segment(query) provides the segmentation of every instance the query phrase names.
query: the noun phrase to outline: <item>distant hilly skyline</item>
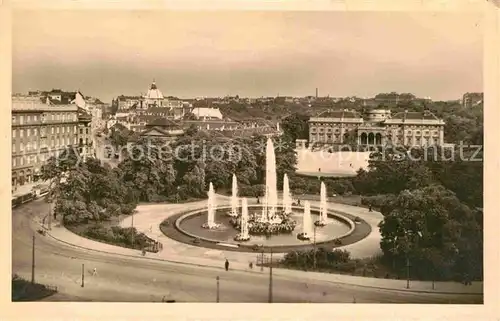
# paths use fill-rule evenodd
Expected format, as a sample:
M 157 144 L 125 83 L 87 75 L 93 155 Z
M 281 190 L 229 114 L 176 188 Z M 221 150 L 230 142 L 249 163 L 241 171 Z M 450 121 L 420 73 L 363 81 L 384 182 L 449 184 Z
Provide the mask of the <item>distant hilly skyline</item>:
M 347 96 L 370 97 L 382 92 L 410 92 L 419 97 L 430 97 L 435 100 L 457 100 L 466 92 L 482 92 L 482 61 L 483 53 L 481 15 L 473 12 L 468 13 L 336 12 L 249 12 L 69 11 L 16 11 L 13 16 L 13 92 L 59 88 L 73 91 L 78 90 L 107 102 L 119 95 L 138 95 L 145 93 L 154 78 L 163 95 L 185 98 L 237 95 L 244 97 L 279 96 L 314 96 L 317 87 L 321 96 L 343 97 Z

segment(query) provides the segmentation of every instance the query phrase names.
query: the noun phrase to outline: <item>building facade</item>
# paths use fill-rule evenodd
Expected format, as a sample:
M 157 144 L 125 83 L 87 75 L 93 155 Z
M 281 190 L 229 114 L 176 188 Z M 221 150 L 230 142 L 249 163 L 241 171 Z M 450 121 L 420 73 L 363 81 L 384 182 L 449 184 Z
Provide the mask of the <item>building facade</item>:
M 78 129 L 79 125 L 78 114 L 78 107 L 75 105 L 51 105 L 43 102 L 37 97 L 33 98 L 13 97 L 12 104 L 12 187 L 14 190 L 19 186 L 29 183 L 36 182 L 41 174 L 41 166 L 52 156 L 57 156 L 69 146 L 75 146 L 78 142 Z
M 94 154 L 93 146 L 94 148 L 92 129 L 92 115 L 85 110 L 79 107 L 78 112 L 78 142 L 77 140 L 78 150 L 79 154 L 84 157 L 84 159 L 88 157 L 92 157 Z
M 327 110 L 315 117 L 311 117 L 309 121 L 309 145 L 332 145 L 347 144 L 381 146 L 390 145 L 419 146 L 444 145 L 444 122 L 429 111 L 419 112 L 403 112 L 392 115 L 390 110 L 380 109 L 374 109 L 361 114 L 353 111 L 345 110 Z

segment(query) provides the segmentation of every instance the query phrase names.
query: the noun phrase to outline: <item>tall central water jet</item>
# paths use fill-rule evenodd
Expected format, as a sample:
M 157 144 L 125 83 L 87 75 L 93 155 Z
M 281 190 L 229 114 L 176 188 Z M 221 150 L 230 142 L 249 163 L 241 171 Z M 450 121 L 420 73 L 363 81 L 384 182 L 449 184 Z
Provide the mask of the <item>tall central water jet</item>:
M 292 207 L 291 209 L 292 204 L 292 200 L 289 188 L 289 180 L 287 175 L 285 172 L 283 182 L 283 208 L 285 213 L 288 214 L 292 213 Z
M 238 189 L 237 178 L 235 174 L 233 174 L 232 179 L 232 187 L 231 206 L 231 211 L 229 215 L 230 216 L 234 217 L 238 216 L 238 210 L 237 212 L 238 206 Z
M 264 204 L 261 219 L 261 221 L 266 222 L 273 221 L 275 217 L 276 210 L 278 203 L 277 190 L 276 167 L 276 160 L 274 148 L 274 144 L 270 138 L 268 138 L 266 146 L 266 168 L 265 187 L 265 191 Z
M 323 226 L 327 224 L 327 195 L 326 186 L 324 182 L 321 182 L 320 193 L 320 216 L 319 220 L 316 224 L 316 225 Z
M 220 224 L 215 223 L 215 218 L 216 204 L 215 193 L 212 182 L 210 182 L 209 187 L 207 206 L 207 222 L 202 225 L 203 228 L 214 229 L 219 228 Z

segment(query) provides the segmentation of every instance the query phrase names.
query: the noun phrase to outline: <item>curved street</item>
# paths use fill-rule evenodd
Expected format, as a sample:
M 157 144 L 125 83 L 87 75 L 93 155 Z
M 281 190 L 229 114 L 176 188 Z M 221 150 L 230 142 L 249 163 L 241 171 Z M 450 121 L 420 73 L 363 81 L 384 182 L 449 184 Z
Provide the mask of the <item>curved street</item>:
M 269 274 L 249 271 L 231 270 L 227 272 L 220 268 L 155 260 L 141 257 L 128 257 L 79 248 L 57 241 L 53 238 L 36 233 L 38 223 L 34 222 L 35 217 L 48 212 L 48 205 L 39 199 L 13 210 L 12 223 L 12 272 L 29 280 L 31 276 L 32 260 L 32 236 L 35 235 L 35 281 L 41 283 L 58 287 L 59 293 L 44 300 L 51 301 L 90 301 L 113 302 L 157 302 L 163 299 L 179 302 L 217 302 L 217 286 L 216 277 L 220 275 L 219 290 L 219 302 L 249 302 L 264 303 L 269 301 Z M 280 274 L 272 277 L 272 301 L 278 303 L 322 302 L 339 303 L 483 303 L 483 294 L 458 294 L 422 293 L 400 290 L 388 290 L 309 279 L 305 271 L 302 278 Z M 82 264 L 84 264 L 84 287 L 82 287 Z M 93 276 L 92 271 L 96 267 L 97 275 Z

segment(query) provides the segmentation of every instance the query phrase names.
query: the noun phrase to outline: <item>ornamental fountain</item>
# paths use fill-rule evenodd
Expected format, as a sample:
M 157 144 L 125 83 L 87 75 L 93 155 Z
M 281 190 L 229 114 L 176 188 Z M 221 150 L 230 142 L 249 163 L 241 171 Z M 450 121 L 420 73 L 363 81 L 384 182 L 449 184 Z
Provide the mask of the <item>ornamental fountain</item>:
M 327 211 L 328 207 L 327 206 L 327 195 L 326 186 L 324 182 L 321 182 L 320 193 L 320 216 L 319 220 L 315 222 L 316 227 L 317 226 L 325 226 L 327 223 Z
M 242 198 L 242 203 L 241 208 L 242 206 L 240 228 L 241 228 L 240 232 L 235 238 L 236 241 L 247 241 L 250 239 L 249 232 L 249 224 L 248 219 L 249 221 L 247 198 Z
M 276 170 L 276 161 L 273 141 L 269 137 L 266 146 L 266 165 L 265 188 L 265 197 L 264 195 L 262 214 L 259 222 L 281 223 L 281 219 L 275 215 L 276 213 L 278 205 L 277 187 Z
M 289 180 L 287 175 L 285 172 L 283 182 L 283 199 L 282 201 L 283 205 L 283 209 L 286 215 L 287 214 L 291 214 L 292 212 L 292 199 L 289 188 Z
M 215 193 L 212 182 L 210 182 L 209 187 L 207 206 L 207 222 L 202 225 L 203 228 L 212 229 L 216 229 L 220 227 L 220 224 L 215 223 L 216 202 L 216 198 Z
M 231 206 L 231 212 L 227 214 L 232 217 L 237 217 L 238 215 L 238 207 L 239 203 L 238 198 L 238 189 L 237 178 L 235 174 L 233 174 L 232 179 L 232 187 Z
M 309 240 L 312 236 L 313 231 L 310 206 L 310 202 L 305 200 L 304 205 L 303 221 L 302 228 L 302 233 L 300 233 L 297 237 L 302 240 Z

